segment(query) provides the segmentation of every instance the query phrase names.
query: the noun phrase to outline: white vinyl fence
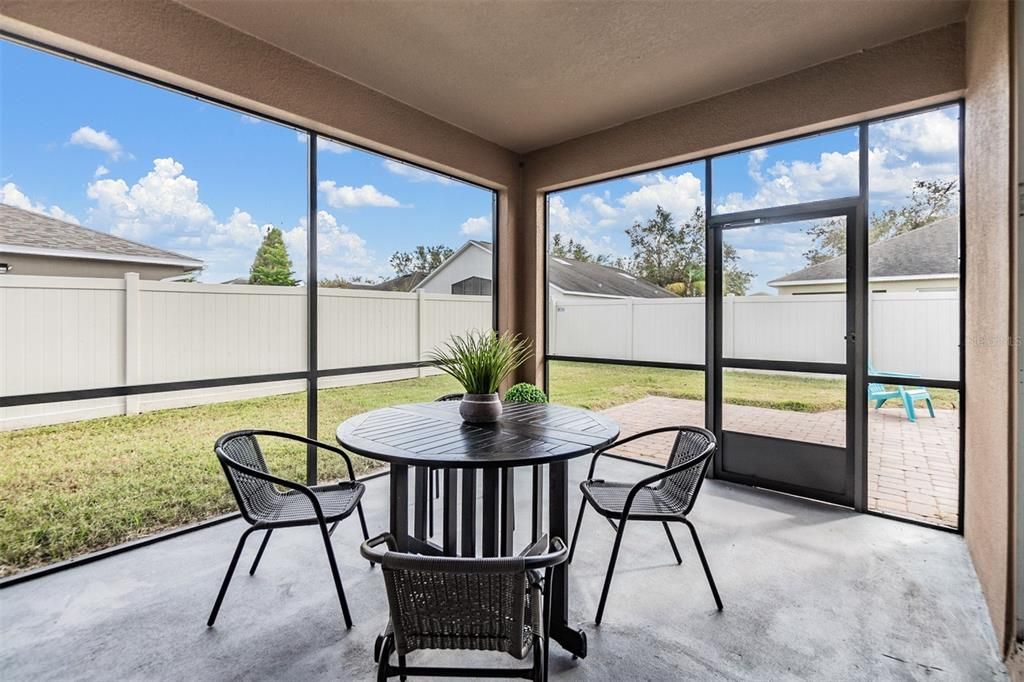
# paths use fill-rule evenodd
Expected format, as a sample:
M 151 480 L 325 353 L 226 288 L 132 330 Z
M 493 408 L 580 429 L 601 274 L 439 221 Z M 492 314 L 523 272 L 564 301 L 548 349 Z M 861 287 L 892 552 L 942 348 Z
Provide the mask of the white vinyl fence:
M 151 282 L 130 273 L 122 280 L 5 275 L 0 278 L 0 394 L 11 395 L 300 371 L 305 370 L 305 288 Z M 325 369 L 413 362 L 452 334 L 491 327 L 490 297 L 332 289 L 319 289 L 319 367 Z M 550 310 L 549 350 L 556 355 L 701 364 L 704 360 L 704 299 L 552 300 Z M 844 362 L 845 302 L 843 295 L 727 297 L 724 301 L 723 353 L 725 357 L 824 362 Z M 958 298 L 956 292 L 873 294 L 870 306 L 870 354 L 876 370 L 914 373 L 937 379 L 958 378 Z M 299 391 L 306 385 L 299 380 L 5 408 L 0 411 L 0 430 Z M 327 387 L 415 377 L 433 370 L 409 369 L 321 378 L 320 386 Z
M 705 307 L 703 298 L 678 299 L 552 300 L 549 307 L 549 350 L 553 355 L 704 364 Z M 844 294 L 827 295 L 726 297 L 723 301 L 723 357 L 749 359 L 845 363 L 846 306 Z M 872 293 L 869 309 L 869 354 L 875 370 L 916 374 L 935 379 L 958 379 L 959 359 L 959 301 L 957 292 Z
M 14 395 L 117 386 L 303 371 L 306 357 L 306 288 L 141 281 L 131 272 L 122 279 L 104 279 L 3 275 L 0 279 L 0 395 Z M 456 332 L 490 328 L 492 310 L 490 297 L 332 289 L 318 290 L 319 367 L 327 369 L 414 362 L 424 358 L 424 353 Z M 305 380 L 299 380 L 5 408 L 0 411 L 0 430 L 304 390 Z M 321 378 L 319 386 L 328 387 L 415 377 L 434 370 L 408 369 Z

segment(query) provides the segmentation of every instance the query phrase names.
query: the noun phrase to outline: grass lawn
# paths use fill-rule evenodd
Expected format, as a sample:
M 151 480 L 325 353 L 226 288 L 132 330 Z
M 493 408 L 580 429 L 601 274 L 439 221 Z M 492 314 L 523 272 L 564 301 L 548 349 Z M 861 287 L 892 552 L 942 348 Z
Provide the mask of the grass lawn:
M 300 433 L 305 429 L 305 394 L 291 394 L 0 433 L 0 576 L 57 561 L 234 510 L 234 504 L 211 447 L 217 436 L 234 429 L 262 426 Z M 651 395 L 703 400 L 703 372 L 579 363 L 551 363 L 552 400 L 601 410 Z M 842 405 L 843 383 L 834 380 L 735 372 L 725 378 L 727 401 L 739 404 L 804 411 L 832 410 Z M 429 400 L 459 388 L 447 376 L 321 390 L 319 396 L 319 437 L 333 444 L 336 424 L 353 415 L 385 405 Z M 305 475 L 304 447 L 275 445 L 266 449 L 267 460 L 275 473 L 300 481 Z M 345 475 L 338 461 L 327 452 L 320 460 L 320 480 L 330 480 Z M 953 408 L 955 392 L 932 390 L 938 408 Z M 376 464 L 356 458 L 357 470 L 364 473 Z

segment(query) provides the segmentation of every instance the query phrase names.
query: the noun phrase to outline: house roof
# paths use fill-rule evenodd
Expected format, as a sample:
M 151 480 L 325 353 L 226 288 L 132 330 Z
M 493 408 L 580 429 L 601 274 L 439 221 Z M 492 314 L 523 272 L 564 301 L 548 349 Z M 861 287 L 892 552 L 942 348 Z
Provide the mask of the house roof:
M 869 247 L 869 279 L 910 278 L 942 275 L 959 276 L 959 216 L 955 215 L 874 244 Z M 843 255 L 786 275 L 767 283 L 771 286 L 791 286 L 815 282 L 840 281 L 846 279 L 846 259 Z
M 184 255 L 143 244 L 23 209 L 0 203 L 0 252 L 20 253 L 51 256 L 175 265 L 194 270 L 203 267 L 203 262 Z
M 676 298 L 674 294 L 648 281 L 634 276 L 621 269 L 606 265 L 579 261 L 569 258 L 548 256 L 548 273 L 550 284 L 563 292 L 588 295 L 642 298 Z M 418 286 L 423 285 L 450 262 L 472 245 L 491 253 L 492 247 L 490 242 L 475 240 L 469 240 Z
M 405 275 L 401 275 L 384 281 L 372 284 L 350 283 L 347 288 L 355 289 L 400 292 L 409 292 L 415 290 L 421 282 L 425 279 L 426 275 L 421 272 L 413 272 Z

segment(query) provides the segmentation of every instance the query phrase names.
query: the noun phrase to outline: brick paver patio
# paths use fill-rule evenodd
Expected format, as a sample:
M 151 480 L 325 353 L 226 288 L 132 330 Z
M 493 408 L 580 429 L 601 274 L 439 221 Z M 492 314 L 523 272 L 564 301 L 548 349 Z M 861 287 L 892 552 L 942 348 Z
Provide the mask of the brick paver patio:
M 870 410 L 869 423 L 868 502 L 871 510 L 944 526 L 956 527 L 958 506 L 958 411 L 937 409 L 934 420 L 921 408 L 916 424 L 909 422 L 901 408 L 884 408 L 878 411 Z M 839 410 L 807 413 L 726 404 L 723 408 L 723 419 L 729 430 L 842 446 L 845 442 L 845 413 Z M 669 424 L 704 424 L 704 403 L 700 401 L 650 396 L 637 401 L 605 410 L 621 424 L 623 436 Z M 671 435 L 657 436 L 624 446 L 617 451 L 624 455 L 663 461 L 671 446 Z

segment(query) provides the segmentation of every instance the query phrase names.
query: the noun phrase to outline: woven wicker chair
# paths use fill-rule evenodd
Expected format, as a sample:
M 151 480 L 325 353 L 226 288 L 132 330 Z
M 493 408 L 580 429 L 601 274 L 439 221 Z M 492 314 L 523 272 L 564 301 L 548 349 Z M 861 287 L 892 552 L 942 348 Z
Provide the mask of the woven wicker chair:
M 669 527 L 668 522 L 680 522 L 686 525 L 689 529 L 717 606 L 720 611 L 723 605 L 695 528 L 688 517 L 696 500 L 716 447 L 716 439 L 712 433 L 702 428 L 685 426 L 674 426 L 650 430 L 622 439 L 597 451 L 593 458 L 587 479 L 580 484 L 583 497 L 572 541 L 568 561 L 572 561 L 585 509 L 588 504 L 608 520 L 616 535 L 595 620 L 597 625 L 601 622 L 620 546 L 627 521 L 657 521 L 662 523 L 677 562 L 681 564 L 682 560 Z M 611 482 L 593 478 L 599 457 L 607 451 L 633 441 L 657 434 L 676 432 L 673 448 L 664 470 L 636 483 Z
M 544 595 L 545 586 L 550 585 L 552 568 L 566 560 L 567 550 L 561 539 L 552 539 L 546 553 L 537 546 L 516 557 L 482 558 L 437 557 L 397 553 L 394 538 L 385 533 L 363 544 L 361 550 L 363 557 L 382 565 L 390 611 L 390 622 L 377 641 L 374 653 L 380 682 L 393 676 L 486 677 L 515 677 L 539 681 L 547 679 L 548 627 L 550 620 L 550 602 Z M 407 666 L 405 657 L 414 650 L 470 650 L 505 652 L 522 661 L 532 652 L 532 668 L 464 668 Z M 398 666 L 390 664 L 391 653 L 397 653 Z
M 366 486 L 356 481 L 352 464 L 347 454 L 336 447 L 293 434 L 268 430 L 244 430 L 225 434 L 216 441 L 214 450 L 223 469 L 242 516 L 251 525 L 243 533 L 239 540 L 207 623 L 213 626 L 246 541 L 250 534 L 264 528 L 266 532 L 249 571 L 251 576 L 255 573 L 273 531 L 278 528 L 316 525 L 320 528 L 346 627 L 351 627 L 352 623 L 330 538 L 338 524 L 354 511 L 358 512 L 364 538 L 369 537 L 360 501 Z M 331 485 L 307 486 L 271 475 L 269 471 L 257 436 L 283 439 L 299 442 L 336 453 L 345 461 L 350 480 Z

